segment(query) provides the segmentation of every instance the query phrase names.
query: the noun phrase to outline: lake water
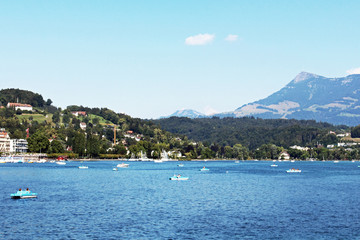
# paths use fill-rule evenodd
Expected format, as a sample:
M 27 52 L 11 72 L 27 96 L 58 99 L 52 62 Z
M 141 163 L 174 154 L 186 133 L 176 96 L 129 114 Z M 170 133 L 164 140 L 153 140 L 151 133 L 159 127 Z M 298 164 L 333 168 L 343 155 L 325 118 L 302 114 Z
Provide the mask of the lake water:
M 84 163 L 70 162 L 63 166 L 49 163 L 41 164 L 0 164 L 0 239 L 360 239 L 360 233 L 360 163 L 344 162 L 281 162 L 277 168 L 269 167 L 273 163 L 264 161 L 234 162 L 209 162 L 185 162 L 183 167 L 178 167 L 176 162 L 155 163 L 149 162 L 130 162 L 130 168 L 111 171 L 118 162 L 93 162 L 85 163 L 90 169 L 77 169 Z M 38 198 L 14 200 L 9 196 L 20 188 L 28 188 L 38 194 Z M 170 181 L 169 177 L 179 173 L 189 177 L 189 181 Z M 299 168 L 303 173 L 285 173 L 288 168 Z M 199 172 L 203 166 L 209 168 L 210 172 Z

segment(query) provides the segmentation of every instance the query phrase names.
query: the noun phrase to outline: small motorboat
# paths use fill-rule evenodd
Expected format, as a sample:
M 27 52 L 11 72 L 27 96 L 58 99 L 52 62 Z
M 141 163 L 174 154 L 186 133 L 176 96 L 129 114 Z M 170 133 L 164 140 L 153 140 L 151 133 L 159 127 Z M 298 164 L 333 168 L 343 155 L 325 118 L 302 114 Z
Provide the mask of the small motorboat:
M 272 164 L 271 167 L 278 167 L 278 165 L 274 164 Z
M 184 167 L 184 164 L 181 163 L 176 166 L 180 167 Z
M 180 174 L 176 175 L 175 175 L 169 178 L 169 180 L 178 180 L 176 181 L 188 180 L 189 178 L 190 177 L 185 177 L 180 175 Z
M 88 166 L 80 166 L 77 168 L 82 169 L 88 169 Z
M 239 163 L 239 160 L 236 160 L 235 163 Z
M 57 161 L 56 164 L 61 165 L 66 165 L 66 162 L 64 161 Z
M 204 167 L 199 170 L 201 171 L 209 171 L 209 169 L 205 167 Z
M 129 164 L 123 163 L 117 164 L 117 167 L 120 168 L 125 168 L 129 167 Z
M 14 199 L 20 199 L 31 198 L 35 198 L 37 197 L 37 193 L 33 193 L 29 190 L 23 190 L 19 189 L 16 193 L 12 194 L 11 193 L 11 198 Z
M 111 170 L 115 171 L 118 171 L 118 168 L 115 167 Z
M 287 173 L 301 173 L 301 170 L 292 168 L 293 169 L 286 170 Z

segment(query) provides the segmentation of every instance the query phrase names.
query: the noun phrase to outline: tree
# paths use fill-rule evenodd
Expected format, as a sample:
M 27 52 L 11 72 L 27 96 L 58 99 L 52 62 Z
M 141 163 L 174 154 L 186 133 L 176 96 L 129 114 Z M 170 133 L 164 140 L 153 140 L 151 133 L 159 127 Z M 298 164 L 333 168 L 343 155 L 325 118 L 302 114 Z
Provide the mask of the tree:
M 60 113 L 59 112 L 55 112 L 52 117 L 52 121 L 55 123 L 59 123 L 60 121 Z
M 94 135 L 88 135 L 87 142 L 87 153 L 88 153 L 90 157 L 95 157 L 99 156 L 100 150 L 100 141 L 98 137 Z
M 359 125 L 355 127 L 354 127 L 351 132 L 351 137 L 354 138 L 360 138 L 360 125 Z
M 47 152 L 50 144 L 48 139 L 42 131 L 36 131 L 28 140 L 28 147 L 30 152 L 37 152 L 35 153 L 43 152 Z
M 46 103 L 44 103 L 48 106 L 49 106 L 53 103 L 51 99 L 47 99 Z
M 64 148 L 60 141 L 56 140 L 53 140 L 50 145 L 49 150 L 48 152 L 51 153 L 62 153 L 64 152 Z
M 86 144 L 85 135 L 82 133 L 76 132 L 74 136 L 73 145 L 73 152 L 79 154 L 79 156 L 84 156 L 85 154 L 85 148 Z

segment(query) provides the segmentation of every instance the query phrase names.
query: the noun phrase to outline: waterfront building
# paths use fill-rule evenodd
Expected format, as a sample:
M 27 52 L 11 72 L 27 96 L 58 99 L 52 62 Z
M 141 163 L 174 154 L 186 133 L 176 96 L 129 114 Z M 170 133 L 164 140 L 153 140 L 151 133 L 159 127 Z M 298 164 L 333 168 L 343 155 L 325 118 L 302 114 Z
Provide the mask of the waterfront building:
M 27 140 L 23 139 L 11 139 L 8 133 L 4 128 L 0 128 L 0 152 L 5 153 L 26 153 L 28 149 L 28 144 Z
M 27 140 L 23 139 L 11 139 L 10 148 L 10 152 L 15 153 L 26 153 L 28 149 L 28 144 Z
M 8 134 L 4 128 L 0 128 L 0 152 L 5 153 L 10 153 L 11 151 L 11 143 L 9 134 Z
M 290 155 L 285 151 L 281 152 L 278 159 L 281 160 L 289 160 L 290 159 Z

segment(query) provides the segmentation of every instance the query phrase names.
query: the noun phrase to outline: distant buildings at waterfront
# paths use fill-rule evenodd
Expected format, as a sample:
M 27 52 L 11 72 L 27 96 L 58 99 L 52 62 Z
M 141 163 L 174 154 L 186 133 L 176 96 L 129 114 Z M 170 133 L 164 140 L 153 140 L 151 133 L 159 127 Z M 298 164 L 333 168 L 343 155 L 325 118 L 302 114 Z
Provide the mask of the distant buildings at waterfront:
M 28 144 L 27 140 L 23 139 L 11 139 L 8 133 L 4 128 L 0 128 L 0 152 L 5 153 L 26 153 L 28 149 Z

